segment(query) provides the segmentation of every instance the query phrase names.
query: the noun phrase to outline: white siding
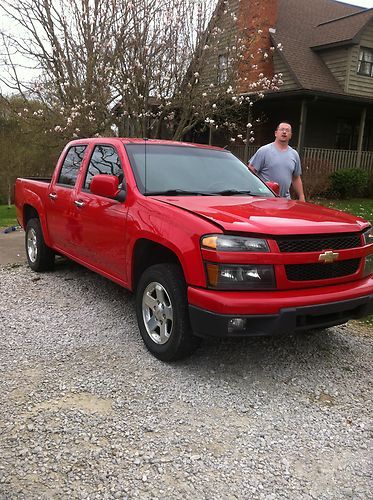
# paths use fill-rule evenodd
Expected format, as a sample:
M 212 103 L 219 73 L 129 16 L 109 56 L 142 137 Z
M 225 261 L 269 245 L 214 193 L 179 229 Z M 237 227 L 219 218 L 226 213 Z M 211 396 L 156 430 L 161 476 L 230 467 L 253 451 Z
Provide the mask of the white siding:
M 350 72 L 349 73 L 349 82 L 347 92 L 350 94 L 359 95 L 365 97 L 373 97 L 373 77 L 363 76 L 357 74 L 358 61 L 360 46 L 371 48 L 373 49 L 373 22 L 371 21 L 368 25 L 363 33 L 359 46 L 355 46 L 352 48 Z
M 275 53 L 273 60 L 274 66 L 274 70 L 275 74 L 281 73 L 282 75 L 283 85 L 281 85 L 280 90 L 283 91 L 291 90 L 295 89 L 299 87 L 292 75 L 288 67 L 279 53 Z
M 237 26 L 233 19 L 233 14 L 238 15 L 239 7 L 239 0 L 230 0 L 226 8 L 226 13 L 220 12 L 215 22 L 215 26 L 220 32 L 216 37 L 210 35 L 207 41 L 208 49 L 204 50 L 203 62 L 203 66 L 201 69 L 201 83 L 203 87 L 207 87 L 211 83 L 216 84 L 218 79 L 218 69 L 219 55 L 223 55 L 234 58 L 235 52 L 232 48 L 236 43 L 236 39 L 238 35 Z
M 342 89 L 345 89 L 346 83 L 347 72 L 349 51 L 350 49 L 343 47 L 341 48 L 325 50 L 319 54 L 323 61 L 340 85 Z

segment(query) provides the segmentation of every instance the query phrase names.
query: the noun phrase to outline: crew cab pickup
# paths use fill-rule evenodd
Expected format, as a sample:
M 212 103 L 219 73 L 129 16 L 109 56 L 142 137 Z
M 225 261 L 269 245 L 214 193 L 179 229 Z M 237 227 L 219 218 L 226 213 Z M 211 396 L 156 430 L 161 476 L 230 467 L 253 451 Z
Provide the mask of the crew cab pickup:
M 371 224 L 358 217 L 312 204 L 280 198 L 228 150 L 193 144 L 139 139 L 95 138 L 72 141 L 63 150 L 51 179 L 18 178 L 16 182 L 15 196 L 18 221 L 24 229 L 28 265 L 36 272 L 53 268 L 55 254 L 64 255 L 136 293 L 136 311 L 140 333 L 149 351 L 159 359 L 170 361 L 187 355 L 194 350 L 201 336 L 232 336 L 283 335 L 303 330 L 325 328 L 373 313 L 373 234 Z

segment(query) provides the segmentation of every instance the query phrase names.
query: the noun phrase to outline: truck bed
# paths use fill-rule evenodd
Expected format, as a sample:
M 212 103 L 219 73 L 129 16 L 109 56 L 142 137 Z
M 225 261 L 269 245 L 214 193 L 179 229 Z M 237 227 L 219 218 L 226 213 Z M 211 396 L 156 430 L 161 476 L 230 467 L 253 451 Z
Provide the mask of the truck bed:
M 24 180 L 26 180 L 39 181 L 44 183 L 48 183 L 48 185 L 51 181 L 52 177 L 43 177 L 32 176 L 28 177 L 23 177 L 19 179 Z

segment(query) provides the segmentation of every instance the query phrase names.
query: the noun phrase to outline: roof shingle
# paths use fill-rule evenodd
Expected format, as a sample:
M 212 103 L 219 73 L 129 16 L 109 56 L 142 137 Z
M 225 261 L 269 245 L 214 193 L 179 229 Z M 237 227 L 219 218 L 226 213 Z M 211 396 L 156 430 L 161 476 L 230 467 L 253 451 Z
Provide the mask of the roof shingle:
M 279 0 L 278 20 L 276 26 L 276 32 L 271 35 L 275 44 L 281 43 L 283 47 L 282 55 L 299 86 L 300 89 L 315 90 L 340 94 L 344 91 L 316 52 L 311 48 L 324 47 L 328 45 L 344 43 L 356 43 L 359 34 L 364 27 L 373 17 L 373 9 L 366 9 L 332 0 Z

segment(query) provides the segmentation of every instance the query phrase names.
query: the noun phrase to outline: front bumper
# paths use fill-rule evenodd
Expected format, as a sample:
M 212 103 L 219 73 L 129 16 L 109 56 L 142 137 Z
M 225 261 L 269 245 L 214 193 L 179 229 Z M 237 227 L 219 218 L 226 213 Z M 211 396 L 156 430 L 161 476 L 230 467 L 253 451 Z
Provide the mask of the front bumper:
M 267 336 L 271 335 L 278 336 L 314 328 L 324 328 L 345 323 L 351 319 L 357 319 L 373 313 L 373 295 L 346 301 L 308 306 L 281 309 L 278 314 L 260 315 L 230 315 L 220 314 L 189 306 L 189 310 L 192 329 L 196 335 L 204 337 L 211 336 L 216 337 L 239 336 Z M 232 327 L 231 322 L 244 319 L 242 328 Z
M 321 287 L 312 289 L 280 291 L 276 292 L 220 292 L 192 287 L 188 288 L 189 311 L 192 329 L 199 336 L 214 336 L 218 337 L 233 336 L 253 336 L 282 335 L 308 329 L 329 327 L 344 323 L 351 319 L 358 319 L 373 313 L 373 276 L 362 280 L 341 285 Z M 242 328 L 238 327 L 240 323 L 244 324 Z

